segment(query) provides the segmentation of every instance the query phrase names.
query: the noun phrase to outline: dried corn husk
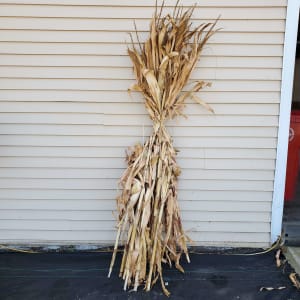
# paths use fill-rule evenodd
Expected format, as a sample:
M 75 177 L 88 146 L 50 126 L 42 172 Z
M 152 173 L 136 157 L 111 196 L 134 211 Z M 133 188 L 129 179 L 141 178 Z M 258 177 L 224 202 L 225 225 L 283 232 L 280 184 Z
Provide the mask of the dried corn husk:
M 184 272 L 180 264 L 181 254 L 185 255 L 188 262 L 190 262 L 186 243 L 189 239 L 183 231 L 177 199 L 177 180 L 180 173 L 180 168 L 176 162 L 176 153 L 170 136 L 166 129 L 164 122 L 182 114 L 186 99 L 190 97 L 213 113 L 211 107 L 194 94 L 209 84 L 202 81 L 196 82 L 188 92 L 182 93 L 182 89 L 186 84 L 199 58 L 204 45 L 211 36 L 216 32 L 215 27 L 216 22 L 202 24 L 195 29 L 191 29 L 191 16 L 193 12 L 193 8 L 183 12 L 181 8 L 175 7 L 173 14 L 161 17 L 163 5 L 158 13 L 157 9 L 151 21 L 149 38 L 142 44 L 138 40 L 139 50 L 135 47 L 134 42 L 128 52 L 132 61 L 137 83 L 129 89 L 143 93 L 145 100 L 145 105 L 150 117 L 153 121 L 153 133 L 143 146 L 136 144 L 126 156 L 128 166 L 120 181 L 122 192 L 117 199 L 117 206 L 119 214 L 117 229 L 117 235 L 109 272 L 110 277 L 114 263 L 120 239 L 125 238 L 124 251 L 119 274 L 124 280 L 124 291 L 131 285 L 135 291 L 142 283 L 145 287 L 147 292 L 159 278 L 165 295 L 170 294 L 165 286 L 162 273 L 162 263 L 174 264 L 177 269 Z

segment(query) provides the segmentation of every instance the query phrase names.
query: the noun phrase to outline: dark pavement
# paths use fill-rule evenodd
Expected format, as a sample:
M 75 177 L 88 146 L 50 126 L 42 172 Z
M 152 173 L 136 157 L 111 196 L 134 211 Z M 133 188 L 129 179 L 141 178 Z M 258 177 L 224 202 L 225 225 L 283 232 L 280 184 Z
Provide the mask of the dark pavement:
M 142 290 L 136 292 L 124 292 L 122 288 L 123 282 L 118 276 L 118 267 L 120 263 L 120 255 L 118 256 L 112 276 L 108 279 L 107 274 L 112 253 L 44 253 L 34 254 L 5 252 L 0 254 L 0 300 L 25 300 L 29 299 L 38 300 L 49 299 L 58 300 L 81 299 L 85 300 L 114 299 L 168 299 L 162 293 L 159 281 L 151 292 L 147 293 Z M 186 264 L 183 260 L 183 266 L 186 272 L 182 274 L 175 269 L 164 268 L 164 279 L 171 294 L 170 299 L 197 299 L 212 300 L 216 299 L 255 300 L 264 299 L 293 300 L 300 299 L 300 292 L 293 287 L 288 277 L 292 270 L 288 264 L 280 268 L 275 267 L 275 252 L 253 256 L 241 256 L 218 254 L 191 254 L 191 264 Z M 287 288 L 280 290 L 260 291 L 260 287 L 270 287 L 277 288 L 283 286 Z

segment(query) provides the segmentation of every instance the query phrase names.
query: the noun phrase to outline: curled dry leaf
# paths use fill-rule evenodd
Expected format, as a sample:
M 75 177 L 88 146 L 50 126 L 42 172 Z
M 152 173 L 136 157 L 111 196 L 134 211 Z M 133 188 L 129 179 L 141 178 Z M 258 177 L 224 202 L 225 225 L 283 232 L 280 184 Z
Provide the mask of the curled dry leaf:
M 300 283 L 297 277 L 297 274 L 295 273 L 290 273 L 289 278 L 293 284 L 297 289 L 300 289 Z
M 183 110 L 186 98 L 191 97 L 207 109 L 213 113 L 213 109 L 195 94 L 210 84 L 203 81 L 194 81 L 190 90 L 183 93 L 182 89 L 186 86 L 191 73 L 195 67 L 205 43 L 216 32 L 215 27 L 216 23 L 203 23 L 199 27 L 192 29 L 191 18 L 194 8 L 185 11 L 176 5 L 173 14 L 162 17 L 163 6 L 155 12 L 150 25 L 150 37 L 142 44 L 137 37 L 139 46 L 135 47 L 134 42 L 128 52 L 132 63 L 137 82 L 129 90 L 143 93 L 145 101 L 145 106 L 153 123 L 153 132 L 143 146 L 138 144 L 131 148 L 126 157 L 127 168 L 121 178 L 120 183 L 122 190 L 121 195 L 117 197 L 118 219 L 116 239 L 109 272 L 111 275 L 120 239 L 125 241 L 124 250 L 119 275 L 123 278 L 125 291 L 130 285 L 136 291 L 140 285 L 144 285 L 146 292 L 150 290 L 157 280 L 160 280 L 163 292 L 168 296 L 170 295 L 163 280 L 162 263 L 174 264 L 179 271 L 185 272 L 179 262 L 183 253 L 190 262 L 186 243 L 190 241 L 183 230 L 177 198 L 177 181 L 181 171 L 176 161 L 177 150 L 173 146 L 172 139 L 165 126 L 165 121 L 183 115 Z
M 285 286 L 281 286 L 279 287 L 261 287 L 259 291 L 261 291 L 259 292 L 266 290 L 267 291 L 278 290 L 282 290 L 287 288 Z
M 276 266 L 279 268 L 281 265 L 282 264 L 280 259 L 281 249 L 278 249 L 276 252 L 275 256 L 276 260 Z

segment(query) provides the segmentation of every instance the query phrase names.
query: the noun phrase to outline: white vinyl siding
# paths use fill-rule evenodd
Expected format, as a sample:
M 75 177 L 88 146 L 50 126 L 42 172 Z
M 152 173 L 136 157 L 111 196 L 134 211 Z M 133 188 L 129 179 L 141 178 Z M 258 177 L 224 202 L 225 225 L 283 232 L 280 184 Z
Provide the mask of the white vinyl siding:
M 126 90 L 135 82 L 131 63 L 126 53 L 129 32 L 134 30 L 133 20 L 135 20 L 142 40 L 148 35 L 149 21 L 154 11 L 154 1 L 62 0 L 0 0 L 0 243 L 41 244 L 112 244 L 115 237 L 115 198 L 118 193 L 118 181 L 125 167 L 125 150 L 137 142 L 143 142 L 151 131 L 151 123 L 144 107 L 142 97 L 134 92 L 131 98 Z M 208 43 L 191 80 L 203 80 L 212 82 L 212 87 L 199 92 L 199 96 L 216 110 L 214 115 L 189 100 L 185 110 L 188 119 L 179 118 L 168 123 L 168 128 L 179 151 L 178 162 L 183 169 L 179 184 L 179 200 L 185 229 L 197 245 L 266 247 L 270 242 L 270 227 L 277 139 L 284 34 L 287 0 L 282 0 L 203 0 L 199 1 L 194 13 L 193 25 L 215 20 L 221 14 L 218 26 L 222 28 Z M 192 6 L 195 0 L 181 0 L 182 5 Z M 166 4 L 171 7 L 176 1 L 167 0 Z

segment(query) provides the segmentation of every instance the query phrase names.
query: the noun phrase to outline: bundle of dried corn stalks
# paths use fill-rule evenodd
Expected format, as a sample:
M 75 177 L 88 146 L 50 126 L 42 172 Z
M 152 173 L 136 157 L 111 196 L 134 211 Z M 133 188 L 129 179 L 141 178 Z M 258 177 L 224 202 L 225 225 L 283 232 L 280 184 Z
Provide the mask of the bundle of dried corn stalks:
M 190 21 L 193 9 L 183 12 L 182 8 L 176 6 L 172 15 L 161 16 L 163 4 L 160 11 L 156 10 L 150 25 L 150 37 L 142 45 L 137 36 L 138 48 L 133 43 L 128 52 L 133 64 L 137 82 L 130 90 L 141 91 L 145 98 L 145 105 L 154 124 L 152 134 L 143 146 L 139 144 L 135 145 L 127 156 L 128 167 L 121 179 L 122 194 L 117 198 L 119 217 L 117 235 L 109 272 L 109 277 L 114 264 L 119 241 L 123 235 L 127 235 L 120 271 L 120 275 L 124 280 L 124 291 L 131 285 L 136 292 L 139 285 L 144 284 L 147 292 L 159 278 L 165 295 L 170 295 L 164 284 L 162 273 L 162 263 L 175 264 L 176 268 L 184 272 L 180 264 L 180 256 L 184 253 L 189 263 L 189 257 L 186 243 L 188 239 L 183 230 L 177 198 L 177 179 L 180 174 L 180 169 L 176 162 L 176 152 L 173 146 L 171 138 L 166 129 L 164 122 L 178 115 L 182 115 L 186 99 L 190 97 L 211 111 L 213 110 L 194 94 L 209 84 L 202 81 L 196 82 L 188 92 L 181 92 L 199 58 L 202 49 L 209 38 L 216 32 L 214 23 L 202 24 L 192 30 Z

